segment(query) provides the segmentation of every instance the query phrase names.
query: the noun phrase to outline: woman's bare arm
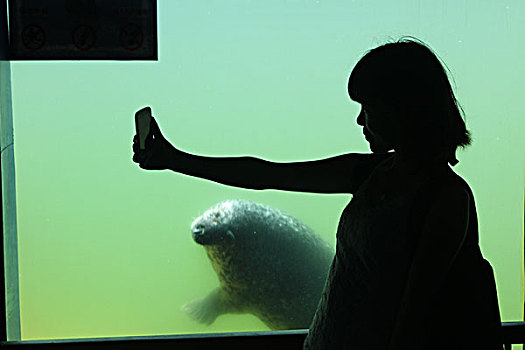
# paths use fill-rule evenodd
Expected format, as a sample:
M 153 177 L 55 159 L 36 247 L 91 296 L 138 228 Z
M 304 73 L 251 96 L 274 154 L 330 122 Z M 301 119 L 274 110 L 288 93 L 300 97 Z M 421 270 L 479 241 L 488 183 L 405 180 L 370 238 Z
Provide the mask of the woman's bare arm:
M 354 193 L 354 185 L 358 182 L 356 173 L 362 171 L 360 161 L 364 159 L 363 155 L 347 154 L 321 160 L 302 162 L 278 163 L 252 157 L 206 157 L 187 154 L 175 156 L 170 166 L 171 170 L 228 185 L 238 187 L 257 190 L 272 189 L 303 192 L 322 193 Z
M 255 190 L 270 189 L 319 193 L 353 193 L 361 183 L 380 162 L 387 158 L 389 154 L 346 154 L 325 159 L 303 162 L 277 163 L 253 157 L 208 157 L 190 154 L 179 150 L 172 146 L 162 135 L 154 119 L 152 120 L 150 137 L 146 141 L 146 150 L 139 150 L 135 137 L 133 149 L 134 153 L 133 159 L 142 169 L 155 170 L 167 169 L 177 172 L 232 186 Z

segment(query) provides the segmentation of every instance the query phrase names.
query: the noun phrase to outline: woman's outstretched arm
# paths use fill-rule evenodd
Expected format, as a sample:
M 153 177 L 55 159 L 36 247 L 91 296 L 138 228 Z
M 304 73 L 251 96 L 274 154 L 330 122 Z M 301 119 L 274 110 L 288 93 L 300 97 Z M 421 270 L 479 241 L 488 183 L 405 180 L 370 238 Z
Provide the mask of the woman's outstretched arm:
M 164 138 L 155 120 L 152 118 L 150 135 L 146 141 L 146 146 L 144 150 L 140 150 L 135 136 L 133 147 L 133 161 L 139 164 L 141 168 L 149 170 L 161 170 L 166 169 L 228 185 L 242 188 L 259 190 L 270 189 L 319 193 L 353 193 L 379 162 L 387 158 L 389 154 L 346 154 L 325 159 L 305 162 L 277 163 L 253 157 L 208 157 L 195 155 L 178 150 Z

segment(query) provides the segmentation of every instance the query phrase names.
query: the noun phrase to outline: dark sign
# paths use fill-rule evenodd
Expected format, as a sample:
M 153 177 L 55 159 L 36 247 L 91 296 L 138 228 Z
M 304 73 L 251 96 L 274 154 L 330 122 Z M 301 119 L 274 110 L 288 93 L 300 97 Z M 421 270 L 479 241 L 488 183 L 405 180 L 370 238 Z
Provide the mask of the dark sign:
M 156 0 L 9 0 L 10 60 L 157 60 L 157 11 Z

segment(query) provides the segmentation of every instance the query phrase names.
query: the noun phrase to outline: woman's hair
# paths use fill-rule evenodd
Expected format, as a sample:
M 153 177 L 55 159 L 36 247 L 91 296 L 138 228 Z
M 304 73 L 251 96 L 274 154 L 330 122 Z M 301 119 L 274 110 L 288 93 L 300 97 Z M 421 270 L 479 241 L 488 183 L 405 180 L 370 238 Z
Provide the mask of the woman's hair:
M 356 65 L 349 78 L 348 91 L 351 98 L 361 103 L 381 106 L 388 111 L 395 113 L 405 133 L 407 145 L 418 155 L 444 155 L 452 166 L 458 162 L 455 156 L 456 147 L 465 147 L 471 143 L 471 138 L 463 119 L 463 111 L 456 99 L 444 66 L 434 52 L 426 45 L 417 39 L 404 37 L 395 42 L 385 44 L 367 52 Z

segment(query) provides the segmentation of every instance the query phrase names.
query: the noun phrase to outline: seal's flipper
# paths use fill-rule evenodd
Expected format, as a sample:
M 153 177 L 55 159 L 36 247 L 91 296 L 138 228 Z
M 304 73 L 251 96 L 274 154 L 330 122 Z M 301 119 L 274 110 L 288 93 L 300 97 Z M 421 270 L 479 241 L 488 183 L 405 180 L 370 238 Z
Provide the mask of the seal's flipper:
M 225 299 L 223 290 L 221 288 L 217 288 L 205 297 L 199 298 L 189 302 L 182 306 L 182 310 L 199 322 L 211 325 L 219 315 L 226 313 L 230 311 L 227 306 L 229 303 Z

